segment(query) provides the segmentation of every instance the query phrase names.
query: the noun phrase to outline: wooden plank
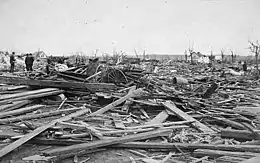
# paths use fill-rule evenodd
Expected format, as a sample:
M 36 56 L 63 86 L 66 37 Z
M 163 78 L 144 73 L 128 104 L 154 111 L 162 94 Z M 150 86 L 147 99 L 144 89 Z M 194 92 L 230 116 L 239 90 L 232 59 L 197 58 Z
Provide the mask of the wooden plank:
M 94 92 L 96 91 L 109 90 L 115 89 L 116 87 L 114 84 L 110 83 L 94 83 L 76 82 L 61 81 L 53 80 L 35 80 L 24 78 L 16 77 L 12 77 L 0 76 L 0 83 L 9 84 L 25 85 L 41 87 L 50 87 L 66 89 L 73 89 L 86 90 L 90 90 Z
M 15 115 L 18 115 L 34 111 L 40 108 L 44 107 L 44 105 L 33 105 L 35 106 L 24 107 L 26 108 L 21 108 L 19 109 L 6 112 L 4 112 L 0 113 L 0 118 L 4 118 Z
M 171 150 L 175 149 L 175 145 L 176 146 L 181 149 L 193 150 L 200 149 L 222 150 L 224 151 L 243 152 L 249 152 L 260 153 L 260 146 L 254 145 L 235 145 L 215 144 L 201 144 L 181 143 L 171 143 L 151 142 L 127 142 L 129 143 L 116 144 L 118 145 L 113 145 L 110 147 L 121 148 L 127 148 L 146 149 L 166 149 Z
M 168 112 L 165 110 L 162 111 L 155 117 L 150 121 L 145 123 L 147 125 L 151 125 L 163 123 L 169 116 Z
M 13 94 L 3 95 L 0 97 L 0 100 L 6 100 L 15 98 L 22 97 L 30 95 L 43 93 L 57 91 L 60 89 L 52 88 L 43 88 L 45 89 L 41 89 L 29 91 Z
M 76 117 L 87 113 L 90 111 L 87 109 L 83 109 L 85 110 L 80 110 L 74 113 L 68 115 L 64 117 L 60 118 L 56 120 L 54 120 L 47 124 L 40 127 L 39 127 L 33 131 L 27 134 L 21 138 L 10 144 L 6 146 L 0 150 L 0 158 L 17 148 L 23 144 L 34 138 L 36 136 L 43 132 L 49 128 L 55 125 L 57 122 L 70 120 L 71 118 Z
M 33 101 L 28 100 L 24 100 L 22 101 L 15 101 L 9 104 L 3 105 L 0 106 L 0 111 L 10 111 L 16 109 L 17 109 L 28 104 L 32 102 Z
M 123 105 L 121 110 L 128 113 L 129 108 L 130 106 L 133 102 L 129 100 L 126 100 L 124 104 L 125 105 Z M 130 93 L 136 89 L 136 87 L 131 87 L 129 91 L 129 93 Z
M 48 117 L 64 114 L 75 112 L 77 110 L 79 110 L 79 108 L 72 108 L 68 109 L 58 110 L 47 112 L 37 114 L 23 115 L 11 118 L 0 119 L 0 124 L 6 124 L 10 123 L 19 122 L 21 121 L 34 119 Z
M 140 140 L 147 139 L 154 137 L 163 136 L 167 135 L 171 133 L 171 131 L 170 129 L 166 129 L 164 130 L 158 130 L 142 133 L 130 135 L 118 138 L 108 139 L 101 140 L 85 143 L 69 146 L 61 148 L 54 149 L 44 153 L 44 154 L 49 155 L 57 155 L 69 153 L 76 152 L 83 150 L 88 150 L 97 148 L 102 147 L 108 146 L 114 144 L 124 143 L 127 142 Z
M 213 117 L 213 119 L 215 119 L 219 121 L 220 122 L 221 122 L 226 125 L 236 129 L 239 129 L 243 130 L 248 129 L 240 123 L 239 123 L 235 121 L 233 121 L 229 119 L 221 117 Z
M 260 156 L 256 156 L 258 157 L 254 157 L 250 159 L 240 162 L 241 163 L 259 163 L 260 157 Z
M 122 97 L 106 106 L 100 109 L 95 112 L 91 113 L 90 116 L 99 115 L 97 114 L 102 114 L 118 105 L 122 103 L 131 97 L 133 97 L 136 91 L 137 92 L 138 92 L 142 89 L 137 89 L 137 90 L 130 92 L 129 90 L 129 93 L 123 97 Z M 135 87 L 134 85 L 133 87 Z
M 222 129 L 221 132 L 221 137 L 224 138 L 233 138 L 237 140 L 254 140 L 252 139 L 260 140 L 260 132 L 256 132 L 259 134 L 254 134 L 251 132 L 247 130 L 238 130 L 226 129 Z
M 195 119 L 181 110 L 176 107 L 175 104 L 170 101 L 165 101 L 167 102 L 162 103 L 168 110 L 176 114 L 176 115 L 184 120 L 189 121 L 196 121 L 190 125 L 192 125 L 192 126 L 196 128 L 200 131 L 205 132 L 214 132 L 214 131 L 205 125 Z
M 151 128 L 156 127 L 160 127 L 164 126 L 163 127 L 167 126 L 182 125 L 192 123 L 195 121 L 180 121 L 178 122 L 170 122 L 166 123 L 152 124 L 151 124 L 140 125 L 136 126 L 127 127 L 123 128 L 128 130 L 129 128 L 129 130 L 143 128 L 148 128 L 153 127 Z
M 214 158 L 224 156 L 241 157 L 246 158 L 250 158 L 256 156 L 260 155 L 258 154 L 260 153 L 244 152 L 238 152 L 228 151 L 218 150 L 202 149 L 197 149 L 193 152 L 194 156 L 199 157 L 208 156 L 212 158 Z
M 4 104 L 9 102 L 12 101 L 12 102 L 15 101 L 27 100 L 32 99 L 39 98 L 43 97 L 56 95 L 60 94 L 64 92 L 63 90 L 59 90 L 55 91 L 45 92 L 43 93 L 35 94 L 19 97 L 6 100 L 0 101 L 0 104 Z
M 121 129 L 125 128 L 125 127 L 124 123 L 120 120 L 115 118 L 113 118 L 113 121 L 116 129 Z

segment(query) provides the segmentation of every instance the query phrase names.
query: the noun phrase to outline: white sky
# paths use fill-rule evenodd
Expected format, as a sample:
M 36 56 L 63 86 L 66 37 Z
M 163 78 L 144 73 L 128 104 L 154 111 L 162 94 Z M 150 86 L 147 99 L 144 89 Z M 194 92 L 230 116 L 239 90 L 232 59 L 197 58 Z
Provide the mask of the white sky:
M 39 48 L 49 54 L 68 54 L 72 52 L 80 51 L 90 54 L 97 48 L 101 52 L 112 53 L 114 48 L 118 51 L 122 50 L 132 55 L 134 48 L 141 53 L 145 48 L 148 53 L 156 53 L 183 54 L 185 49 L 189 47 L 189 42 L 194 44 L 194 50 L 204 53 L 210 53 L 211 47 L 216 54 L 223 48 L 228 52 L 230 48 L 233 49 L 241 55 L 248 55 L 248 39 L 260 39 L 260 0 L 0 0 L 0 50 L 12 50 L 18 52 L 34 52 Z

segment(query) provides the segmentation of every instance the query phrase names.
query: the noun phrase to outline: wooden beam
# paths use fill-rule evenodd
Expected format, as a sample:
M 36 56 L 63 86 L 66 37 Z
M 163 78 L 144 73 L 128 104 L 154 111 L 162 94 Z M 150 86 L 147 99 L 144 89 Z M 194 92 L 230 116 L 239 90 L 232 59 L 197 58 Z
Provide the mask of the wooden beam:
M 257 132 L 257 134 L 253 134 L 253 133 L 247 130 L 238 130 L 226 129 L 222 129 L 221 132 L 221 137 L 224 138 L 233 138 L 237 140 L 254 140 L 252 139 L 260 140 L 260 132 Z
M 176 146 L 181 149 L 193 150 L 198 149 L 207 149 L 216 150 L 231 151 L 236 152 L 234 151 L 241 152 L 251 152 L 260 153 L 260 146 L 254 145 L 234 145 L 214 144 L 200 144 L 180 143 L 164 143 L 158 142 L 160 143 L 154 142 L 127 142 L 129 143 L 124 143 L 110 146 L 112 147 L 119 148 L 127 148 L 146 149 L 166 149 L 171 150 L 175 148 L 175 146 Z
M 41 89 L 29 91 L 19 93 L 4 95 L 3 94 L 0 98 L 0 100 L 7 100 L 16 98 L 23 97 L 25 96 L 38 94 L 43 93 L 57 91 L 59 91 L 59 89 L 53 88 L 43 88 L 45 89 Z
M 17 148 L 23 144 L 27 142 L 35 137 L 49 128 L 54 126 L 57 122 L 70 120 L 71 118 L 76 117 L 87 113 L 90 111 L 87 109 L 83 109 L 85 110 L 80 110 L 74 113 L 68 115 L 64 117 L 60 118 L 56 120 L 54 120 L 47 124 L 40 127 L 39 127 L 33 131 L 25 135 L 21 138 L 10 144 L 6 146 L 0 150 L 0 158 Z
M 165 129 L 163 130 L 159 130 L 151 131 L 143 133 L 135 134 L 122 137 L 118 138 L 108 139 L 101 140 L 85 143 L 69 146 L 61 148 L 54 149 L 44 153 L 44 154 L 49 155 L 59 155 L 67 153 L 77 152 L 83 150 L 88 150 L 111 145 L 116 144 L 134 141 L 139 140 L 148 139 L 153 137 L 164 136 L 165 136 L 171 133 L 171 130 L 169 129 Z
M 31 86 L 44 87 L 50 87 L 66 89 L 73 89 L 86 90 L 90 90 L 94 92 L 97 91 L 102 91 L 115 89 L 116 87 L 114 84 L 110 83 L 93 83 L 77 82 L 73 82 L 52 80 L 35 80 L 24 78 L 16 77 L 12 77 L 0 76 L 0 83 L 7 84 L 27 85 Z
M 165 110 L 162 111 L 155 117 L 150 121 L 144 124 L 149 125 L 153 125 L 163 123 L 169 116 L 168 112 Z
M 63 90 L 56 90 L 58 91 L 53 91 L 36 94 L 33 94 L 25 96 L 14 98 L 6 100 L 0 101 L 0 104 L 4 104 L 9 102 L 12 101 L 12 102 L 15 101 L 27 100 L 32 99 L 39 98 L 43 97 L 56 95 L 60 94 L 64 92 Z
M 162 103 L 168 110 L 169 111 L 173 112 L 175 114 L 179 117 L 183 119 L 183 120 L 190 121 L 195 121 L 195 122 L 191 124 L 194 127 L 200 131 L 208 133 L 206 132 L 214 132 L 214 131 L 205 125 L 195 119 L 186 113 L 176 107 L 175 104 L 170 101 L 165 101 L 167 102 Z
M 256 156 L 258 157 L 254 157 L 250 159 L 240 162 L 241 163 L 259 163 L 260 157 L 260 156 Z
M 0 119 L 0 124 L 6 124 L 10 123 L 19 122 L 21 121 L 34 119 L 48 117 L 54 116 L 58 115 L 71 113 L 76 111 L 80 109 L 78 108 L 72 108 L 68 109 L 64 109 L 60 110 L 56 111 L 58 110 L 48 112 L 38 113 L 40 114 L 27 115 L 23 115 L 15 117 L 10 118 Z
M 11 116 L 18 115 L 34 111 L 40 108 L 44 107 L 44 105 L 33 105 L 35 106 L 31 106 L 23 108 L 22 108 L 15 110 L 4 112 L 0 113 L 0 118 L 5 118 Z
M 100 109 L 95 112 L 91 113 L 90 116 L 94 116 L 100 114 L 102 114 L 118 105 L 122 103 L 128 99 L 134 96 L 136 92 L 138 92 L 142 89 L 138 89 L 134 91 L 129 91 L 129 93 L 123 97 L 122 97 L 119 99 Z M 133 87 L 135 87 L 134 85 Z
M 244 152 L 238 152 L 228 151 L 218 150 L 202 149 L 198 149 L 193 152 L 193 153 L 196 157 L 200 157 L 207 156 L 214 158 L 224 156 L 230 156 L 235 157 L 250 158 L 256 156 L 260 155 L 258 154 L 260 153 Z
M 129 108 L 130 106 L 133 102 L 129 100 L 126 100 L 124 104 L 125 105 L 123 105 L 121 110 L 128 113 Z M 129 93 L 130 93 L 136 89 L 136 87 L 131 87 L 129 91 Z
M 17 109 L 28 104 L 32 102 L 33 101 L 28 100 L 24 100 L 22 101 L 15 101 L 9 104 L 3 105 L 0 106 L 0 111 L 10 111 L 16 109 Z
M 165 123 L 153 124 L 149 124 L 134 126 L 126 127 L 123 129 L 130 130 L 144 128 L 153 128 L 157 127 L 156 128 L 168 126 L 182 125 L 192 123 L 195 121 L 179 121 L 177 122 L 171 122 Z

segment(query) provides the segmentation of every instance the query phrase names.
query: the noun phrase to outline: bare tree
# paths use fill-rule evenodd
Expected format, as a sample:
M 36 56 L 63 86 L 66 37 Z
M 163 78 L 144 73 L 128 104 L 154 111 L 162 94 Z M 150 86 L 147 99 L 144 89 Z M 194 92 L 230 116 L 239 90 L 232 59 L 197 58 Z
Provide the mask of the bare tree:
M 146 51 L 144 49 L 143 54 L 143 60 L 147 59 L 146 58 Z
M 193 63 L 193 56 L 195 52 L 194 53 L 193 46 L 191 47 L 190 45 L 188 51 L 189 51 L 189 55 L 191 58 L 191 63 Z
M 231 54 L 231 58 L 232 64 L 233 64 L 236 58 L 236 54 L 235 54 L 234 50 L 230 49 Z
M 135 54 L 138 59 L 138 54 L 135 48 L 134 50 Z
M 221 58 L 223 64 L 224 61 L 224 49 L 222 49 L 220 50 L 221 54 Z
M 212 50 L 211 49 L 210 61 L 212 64 L 215 57 Z
M 184 53 L 185 57 L 185 61 L 187 62 L 188 58 L 187 51 L 186 49 Z
M 255 58 L 257 73 L 257 79 L 259 77 L 259 73 L 258 62 L 258 56 L 260 52 L 260 45 L 258 40 L 255 42 L 249 41 L 249 48 L 251 51 L 251 52 L 255 54 Z

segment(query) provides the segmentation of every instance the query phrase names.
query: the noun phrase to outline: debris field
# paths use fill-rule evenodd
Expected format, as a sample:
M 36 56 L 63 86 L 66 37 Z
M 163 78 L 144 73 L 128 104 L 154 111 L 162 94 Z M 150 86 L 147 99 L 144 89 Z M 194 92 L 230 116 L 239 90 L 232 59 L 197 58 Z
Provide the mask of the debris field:
M 79 65 L 59 70 L 51 66 L 50 74 L 40 70 L 31 72 L 1 73 L 0 80 L 0 135 L 1 143 L 0 154 L 1 162 L 34 162 L 38 163 L 47 162 L 72 162 L 77 163 L 90 162 L 171 163 L 236 163 L 240 162 L 247 163 L 260 159 L 260 115 L 260 82 L 252 72 L 239 72 L 235 69 L 222 64 L 211 66 L 207 64 L 192 64 L 185 62 L 171 62 L 165 63 L 143 62 L 133 64 L 113 65 L 100 64 L 97 60 L 92 60 L 86 65 Z

